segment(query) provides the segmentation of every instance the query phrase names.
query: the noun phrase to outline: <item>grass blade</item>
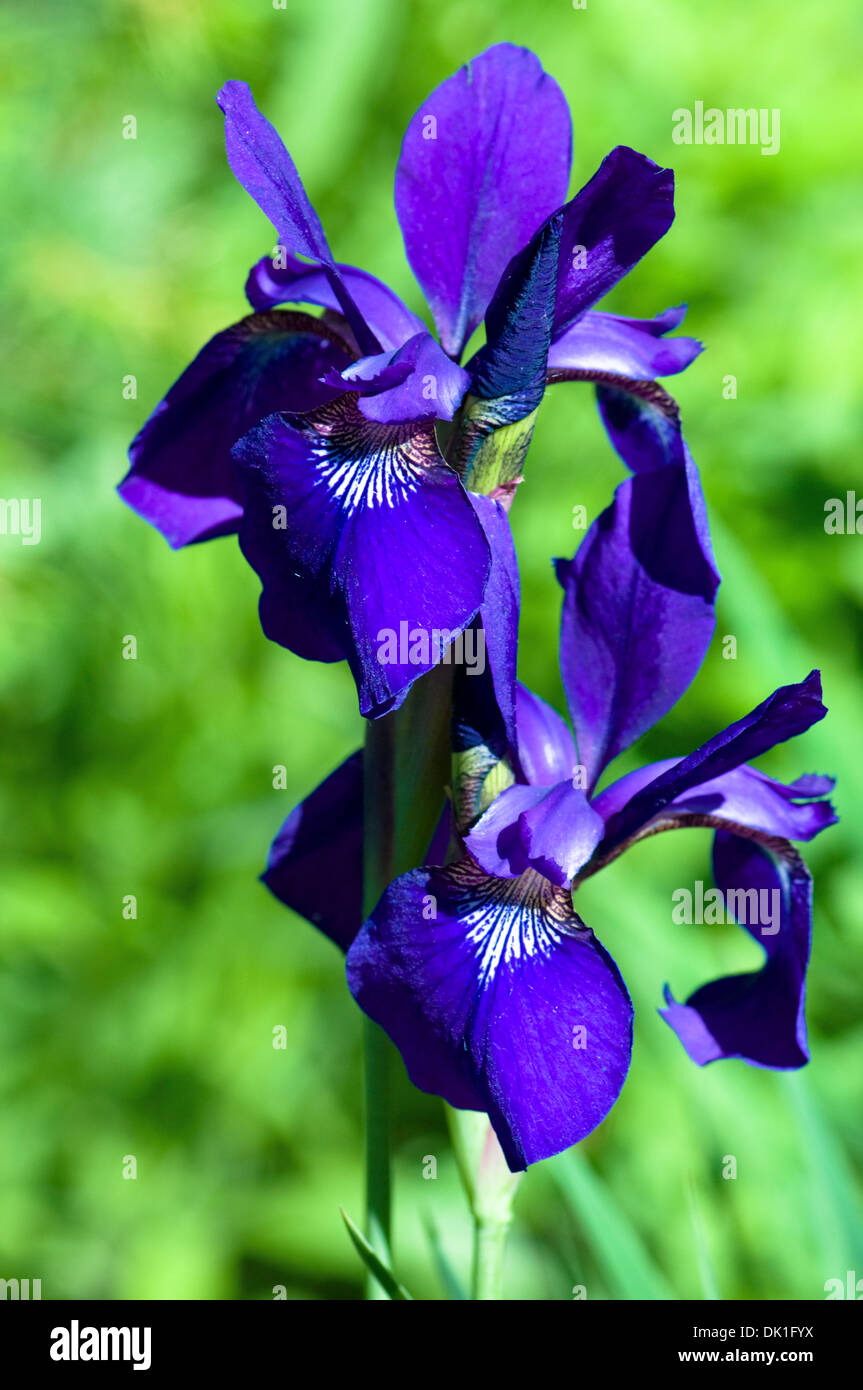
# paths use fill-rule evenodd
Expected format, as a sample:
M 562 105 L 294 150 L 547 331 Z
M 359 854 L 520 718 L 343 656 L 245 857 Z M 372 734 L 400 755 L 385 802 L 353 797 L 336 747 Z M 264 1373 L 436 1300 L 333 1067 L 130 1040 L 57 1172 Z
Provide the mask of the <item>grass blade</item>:
M 413 1301 L 412 1296 L 396 1279 L 342 1207 L 340 1211 L 351 1239 L 358 1253 L 366 1266 L 378 1281 L 392 1301 Z
M 547 1162 L 546 1168 L 570 1207 L 580 1229 L 588 1239 L 613 1297 L 623 1300 L 673 1300 L 675 1296 L 645 1248 L 637 1232 L 616 1204 L 603 1181 L 577 1152 L 570 1151 Z

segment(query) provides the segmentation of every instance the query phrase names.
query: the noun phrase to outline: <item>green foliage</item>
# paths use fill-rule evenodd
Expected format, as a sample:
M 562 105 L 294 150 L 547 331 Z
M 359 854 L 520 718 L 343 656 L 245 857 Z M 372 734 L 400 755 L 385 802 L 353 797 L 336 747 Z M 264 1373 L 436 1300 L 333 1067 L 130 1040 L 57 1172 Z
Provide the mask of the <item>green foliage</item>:
M 413 1301 L 409 1292 L 400 1284 L 391 1271 L 342 1207 L 341 1214 L 350 1239 L 362 1261 L 366 1267 L 383 1288 L 388 1298 L 393 1301 Z
M 679 998 L 713 975 L 757 965 L 757 947 L 732 929 L 672 925 L 671 890 L 709 874 L 709 835 L 700 831 L 649 840 L 583 887 L 578 909 L 618 960 L 638 1011 L 632 1072 L 617 1108 L 577 1154 L 555 1162 L 566 1189 L 533 1172 L 522 1181 L 504 1278 L 510 1298 L 629 1297 L 650 1278 L 672 1298 L 703 1297 L 712 1280 L 725 1298 L 821 1298 L 826 1279 L 863 1272 L 859 1180 L 863 1141 L 863 873 L 857 851 L 863 812 L 860 655 L 863 538 L 824 534 L 824 501 L 859 486 L 861 186 L 849 137 L 863 118 L 860 17 L 852 0 L 829 0 L 790 23 L 786 4 L 608 0 L 575 11 L 565 0 L 291 0 L 286 11 L 238 0 L 47 3 L 1 10 L 0 152 L 4 210 L 16 237 L 3 239 L 3 495 L 43 498 L 43 541 L 29 548 L 0 537 L 2 774 L 0 808 L 0 1276 L 42 1277 L 44 1297 L 156 1298 L 358 1297 L 363 1274 L 337 1209 L 361 1210 L 360 1024 L 336 950 L 255 883 L 280 820 L 362 737 L 347 670 L 306 664 L 264 641 L 256 621 L 257 581 L 231 538 L 176 554 L 113 496 L 129 438 L 205 339 L 243 315 L 245 270 L 273 244 L 270 227 L 228 173 L 213 94 L 227 77 L 246 78 L 292 149 L 339 257 L 377 272 L 419 309 L 392 209 L 392 174 L 405 122 L 431 87 L 470 55 L 503 38 L 534 47 L 572 100 L 577 188 L 614 144 L 629 143 L 676 169 L 678 219 L 670 234 L 616 292 L 608 308 L 643 315 L 689 299 L 688 327 L 709 349 L 673 386 L 704 482 L 722 574 L 717 638 L 694 688 L 637 751 L 639 760 L 683 753 L 781 685 L 821 665 L 830 719 L 763 762 L 775 774 L 838 773 L 841 822 L 806 852 L 816 878 L 815 939 L 808 1008 L 814 1062 L 791 1081 L 732 1062 L 696 1070 L 655 1011 L 666 978 Z M 556 704 L 562 700 L 556 657 L 559 600 L 548 558 L 573 553 L 573 507 L 595 517 L 623 474 L 602 433 L 588 386 L 555 386 L 542 405 L 513 519 L 523 575 L 522 678 Z M 417 1298 L 442 1297 L 427 1225 L 462 1283 L 469 1267 L 469 1223 L 439 1103 L 398 1081 L 396 1267 Z M 671 144 L 672 111 L 695 102 L 782 109 L 782 150 Z M 722 636 L 737 636 L 737 659 L 723 660 Z M 121 658 L 124 636 L 137 637 L 137 660 Z M 288 787 L 274 790 L 273 767 L 284 764 Z M 722 396 L 726 376 L 737 377 L 737 399 Z M 121 138 L 132 113 L 138 138 Z

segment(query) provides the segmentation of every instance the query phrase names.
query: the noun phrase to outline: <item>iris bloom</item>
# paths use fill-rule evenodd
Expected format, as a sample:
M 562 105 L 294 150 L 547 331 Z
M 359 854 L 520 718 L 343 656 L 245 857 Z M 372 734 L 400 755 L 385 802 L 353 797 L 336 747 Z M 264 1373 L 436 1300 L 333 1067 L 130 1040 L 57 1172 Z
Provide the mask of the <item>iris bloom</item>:
M 253 266 L 246 288 L 254 313 L 212 338 L 178 380 L 134 440 L 121 496 L 176 547 L 239 530 L 240 546 L 262 580 L 261 619 L 267 636 L 305 657 L 327 661 L 348 658 L 357 681 L 362 713 L 377 717 L 401 702 L 411 683 L 440 657 L 449 637 L 476 618 L 490 578 L 490 542 L 471 498 L 482 491 L 507 497 L 516 485 L 530 422 L 547 384 L 571 379 L 597 381 L 603 418 L 624 461 L 637 470 L 687 462 L 675 404 L 654 378 L 683 370 L 701 348 L 692 338 L 664 336 L 682 321 L 682 309 L 639 321 L 592 309 L 667 230 L 673 218 L 673 174 L 627 147 L 614 149 L 578 196 L 567 202 L 572 126 L 563 93 L 530 52 L 504 43 L 485 52 L 438 87 L 409 122 L 395 174 L 395 205 L 409 260 L 436 323 L 438 340 L 393 291 L 367 272 L 337 261 L 285 146 L 242 82 L 229 81 L 220 93 L 230 168 L 277 230 L 278 254 Z M 411 630 L 442 633 L 427 662 L 380 664 L 377 635 L 406 621 Z M 484 438 L 522 422 L 522 435 L 506 441 L 509 461 L 492 476 L 476 461 Z M 462 367 L 465 346 L 484 318 L 487 344 Z M 442 426 L 454 432 L 445 458 L 441 451 Z M 283 305 L 316 306 L 316 315 Z
M 766 951 L 761 970 L 713 981 L 679 1004 L 667 990 L 663 1016 L 698 1065 L 733 1056 L 759 1067 L 796 1068 L 808 1061 L 803 1001 L 811 931 L 811 879 L 791 841 L 807 841 L 836 820 L 827 798 L 832 779 L 808 775 L 786 786 L 752 766 L 750 761 L 824 717 L 818 674 L 777 690 L 759 706 L 686 756 L 648 765 L 596 790 L 606 766 L 668 712 L 690 684 L 712 639 L 715 577 L 691 528 L 686 470 L 668 466 L 630 478 L 618 487 L 613 504 L 592 526 L 573 560 L 556 565 L 564 592 L 560 662 L 574 733 L 551 707 L 521 686 L 516 695 L 517 745 L 501 760 L 476 720 L 462 719 L 454 811 L 457 831 L 448 857 L 439 836 L 425 864 L 394 881 L 358 933 L 357 899 L 335 898 L 315 914 L 336 863 L 351 872 L 351 836 L 361 833 L 359 804 L 349 782 L 363 777 L 355 760 L 339 770 L 342 798 L 330 780 L 291 816 L 274 847 L 265 880 L 287 903 L 307 913 L 346 948 L 348 984 L 361 1006 L 397 1043 L 414 1083 L 459 1107 L 487 1111 L 511 1168 L 515 1171 L 576 1143 L 603 1119 L 620 1093 L 630 1062 L 633 1005 L 610 953 L 574 909 L 578 886 L 634 843 L 660 831 L 705 825 L 714 829 L 714 874 L 720 890 L 739 892 L 737 918 Z M 757 910 L 766 889 L 780 909 L 768 926 Z

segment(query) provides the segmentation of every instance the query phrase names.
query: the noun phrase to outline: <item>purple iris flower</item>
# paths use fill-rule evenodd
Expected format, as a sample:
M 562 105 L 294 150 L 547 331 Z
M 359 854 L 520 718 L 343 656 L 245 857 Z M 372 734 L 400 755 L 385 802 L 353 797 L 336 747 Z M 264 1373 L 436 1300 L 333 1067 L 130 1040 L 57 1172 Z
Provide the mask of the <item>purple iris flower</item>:
M 425 864 L 394 881 L 358 933 L 359 887 L 315 914 L 313 874 L 351 865 L 362 812 L 339 798 L 346 778 L 362 779 L 359 762 L 351 761 L 291 816 L 273 848 L 265 881 L 284 900 L 313 918 L 347 950 L 347 976 L 354 997 L 397 1043 L 414 1084 L 458 1106 L 488 1112 L 511 1168 L 517 1170 L 576 1143 L 604 1118 L 621 1090 L 631 1058 L 632 1004 L 612 957 L 573 906 L 573 890 L 635 842 L 660 831 L 697 826 L 714 828 L 714 876 L 735 916 L 766 952 L 760 971 L 713 981 L 679 1004 L 667 990 L 663 1015 L 697 1064 L 732 1056 L 761 1067 L 796 1068 L 808 1061 L 803 997 L 811 934 L 811 878 L 791 841 L 808 841 L 837 819 L 826 797 L 833 780 L 809 774 L 786 786 L 751 766 L 752 760 L 823 718 L 819 674 L 777 690 L 763 703 L 685 757 L 666 759 L 596 788 L 607 765 L 666 714 L 692 681 L 712 639 L 715 584 L 688 522 L 686 471 L 668 465 L 625 480 L 572 559 L 556 565 L 564 592 L 560 663 L 575 736 L 554 709 L 521 686 L 516 693 L 517 745 L 502 762 L 478 735 L 468 748 L 453 805 L 456 833 L 446 856 L 439 836 Z M 302 871 L 306 901 L 297 893 Z
M 364 714 L 377 716 L 394 707 L 480 609 L 492 566 L 489 541 L 471 494 L 487 491 L 458 450 L 443 457 L 441 428 L 479 401 L 478 437 L 532 415 L 548 382 L 596 381 L 603 418 L 624 461 L 638 472 L 671 463 L 689 468 L 675 404 L 654 378 L 683 370 L 701 349 L 693 339 L 665 337 L 683 318 L 677 309 L 642 322 L 592 309 L 669 228 L 673 217 L 673 174 L 625 146 L 613 150 L 578 196 L 567 202 L 572 124 L 562 91 L 529 51 L 502 43 L 479 56 L 436 89 L 409 123 L 396 170 L 395 200 L 408 258 L 431 309 L 440 341 L 393 291 L 365 271 L 337 262 L 288 152 L 242 82 L 228 82 L 220 93 L 230 168 L 276 228 L 278 253 L 255 264 L 246 286 L 253 313 L 210 340 L 135 437 L 120 495 L 176 547 L 238 530 L 242 550 L 262 579 L 261 618 L 266 635 L 308 659 L 350 661 Z M 428 661 L 380 663 L 378 633 L 399 627 L 434 633 Z M 465 345 L 485 318 L 486 345 L 462 367 Z M 283 305 L 317 306 L 318 317 Z

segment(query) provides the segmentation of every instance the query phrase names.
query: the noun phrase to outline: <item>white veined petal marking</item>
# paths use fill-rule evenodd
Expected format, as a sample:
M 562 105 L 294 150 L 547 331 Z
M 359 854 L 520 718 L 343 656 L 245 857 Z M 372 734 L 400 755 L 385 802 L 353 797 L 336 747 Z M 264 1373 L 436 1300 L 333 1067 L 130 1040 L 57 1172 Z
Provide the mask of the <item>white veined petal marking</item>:
M 335 455 L 325 446 L 318 446 L 312 451 L 316 462 L 317 479 L 316 484 L 325 486 L 345 510 L 352 511 L 362 506 L 395 508 L 407 493 L 417 490 L 422 485 L 423 467 L 408 457 L 402 448 L 389 446 L 370 457 L 348 457 Z
M 343 511 L 354 511 L 362 506 L 396 508 L 406 495 L 419 489 L 428 470 L 443 463 L 438 454 L 432 427 L 427 425 L 389 426 L 372 425 L 357 413 L 354 397 L 348 395 L 315 413 L 310 419 L 311 449 L 316 474 L 315 487 L 324 486 Z
M 475 948 L 478 964 L 480 989 L 491 986 L 498 968 L 541 955 L 549 956 L 565 937 L 586 929 L 572 907 L 570 895 L 530 869 L 513 880 L 491 878 L 470 861 L 463 861 L 448 870 L 454 885 L 464 893 L 467 901 L 458 913 L 467 930 L 466 939 Z

